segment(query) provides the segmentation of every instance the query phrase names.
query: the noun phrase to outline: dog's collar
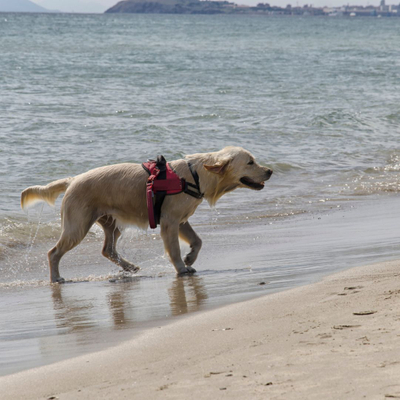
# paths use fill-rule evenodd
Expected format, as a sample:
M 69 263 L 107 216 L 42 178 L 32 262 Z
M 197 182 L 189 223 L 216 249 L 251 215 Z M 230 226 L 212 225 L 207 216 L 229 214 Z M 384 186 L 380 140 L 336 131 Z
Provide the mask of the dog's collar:
M 188 167 L 191 173 L 194 180 L 195 184 L 194 184 L 187 182 L 186 183 L 184 191 L 187 194 L 198 199 L 203 199 L 204 195 L 201 191 L 200 187 L 200 183 L 198 174 L 191 163 L 189 161 L 188 163 Z M 198 191 L 196 192 L 192 190 L 189 187 L 195 188 Z

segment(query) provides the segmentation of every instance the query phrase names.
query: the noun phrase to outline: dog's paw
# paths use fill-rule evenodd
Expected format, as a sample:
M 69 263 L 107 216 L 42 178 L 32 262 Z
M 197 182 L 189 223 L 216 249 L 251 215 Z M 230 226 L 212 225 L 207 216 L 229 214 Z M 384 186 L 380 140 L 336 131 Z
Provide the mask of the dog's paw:
M 125 265 L 123 266 L 123 270 L 130 273 L 137 273 L 140 269 L 141 268 L 132 264 L 128 264 L 130 265 Z
M 58 278 L 52 283 L 56 283 L 61 284 L 65 283 L 65 279 L 61 277 Z
M 185 257 L 183 261 L 187 268 L 189 267 L 195 262 L 196 258 L 192 252 L 189 252 Z
M 190 275 L 196 272 L 195 268 L 189 267 L 187 268 L 186 269 L 179 272 L 177 272 L 177 276 L 181 277 L 185 276 Z
M 195 273 L 197 272 L 196 269 L 192 268 L 194 267 L 189 266 L 185 267 L 187 268 L 188 273 L 192 274 L 190 273 Z

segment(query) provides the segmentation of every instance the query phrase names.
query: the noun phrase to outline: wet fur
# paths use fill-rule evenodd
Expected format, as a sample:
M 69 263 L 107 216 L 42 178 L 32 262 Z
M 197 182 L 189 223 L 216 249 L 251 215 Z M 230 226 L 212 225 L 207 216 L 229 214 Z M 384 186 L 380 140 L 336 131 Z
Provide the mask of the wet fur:
M 148 176 L 140 164 L 127 163 L 97 168 L 71 178 L 60 179 L 45 186 L 32 186 L 21 193 L 21 207 L 25 208 L 38 201 L 45 201 L 52 205 L 60 193 L 65 192 L 61 208 L 61 220 L 62 230 L 60 240 L 48 253 L 51 282 L 63 282 L 59 272 L 59 263 L 62 256 L 81 242 L 93 224 L 97 223 L 104 229 L 105 237 L 102 254 L 111 261 L 128 271 L 136 272 L 139 267 L 122 258 L 116 250 L 117 241 L 121 234 L 119 227 L 125 225 L 135 225 L 146 230 L 148 226 L 148 217 L 146 201 L 146 183 Z M 179 176 L 194 184 L 187 162 L 190 161 L 199 176 L 201 190 L 210 205 L 214 205 L 222 195 L 240 187 L 245 187 L 259 190 L 263 187 L 262 183 L 270 178 L 272 171 L 257 164 L 250 152 L 238 147 L 226 147 L 222 151 L 189 155 L 185 159 L 173 161 L 169 163 Z M 196 270 L 191 266 L 196 260 L 202 244 L 201 240 L 189 224 L 188 220 L 202 200 L 182 193 L 174 196 L 167 196 L 162 207 L 160 226 L 165 249 L 178 274 L 192 273 Z M 182 261 L 178 237 L 189 243 L 191 250 Z M 250 179 L 252 186 L 244 184 L 243 178 Z

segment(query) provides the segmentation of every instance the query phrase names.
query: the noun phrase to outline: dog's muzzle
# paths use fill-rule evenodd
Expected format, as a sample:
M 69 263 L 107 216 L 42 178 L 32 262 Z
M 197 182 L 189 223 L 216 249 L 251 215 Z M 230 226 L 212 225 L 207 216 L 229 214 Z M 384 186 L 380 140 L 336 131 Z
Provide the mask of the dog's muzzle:
M 273 172 L 270 168 L 266 170 L 265 179 L 260 182 L 257 182 L 250 178 L 246 176 L 241 178 L 240 181 L 242 184 L 252 189 L 257 190 L 261 190 L 263 189 L 265 185 L 265 181 L 269 179 L 271 176 Z

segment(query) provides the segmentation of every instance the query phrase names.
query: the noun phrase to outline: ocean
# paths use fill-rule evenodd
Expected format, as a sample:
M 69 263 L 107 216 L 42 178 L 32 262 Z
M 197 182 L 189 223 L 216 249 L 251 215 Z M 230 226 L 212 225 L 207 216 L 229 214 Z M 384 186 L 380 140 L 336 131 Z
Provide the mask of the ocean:
M 180 15 L 124 15 L 2 14 L 0 21 L 0 376 L 111 346 L 154 325 L 171 322 L 179 316 L 316 281 L 323 276 L 352 266 L 400 258 L 400 45 L 400 23 L 399 19 Z M 240 189 L 222 198 L 214 209 L 204 202 L 190 220 L 203 239 L 203 249 L 195 265 L 198 273 L 192 277 L 176 278 L 172 264 L 165 258 L 158 230 L 126 229 L 119 246 L 123 255 L 143 268 L 136 276 L 124 275 L 100 254 L 103 238 L 101 229 L 94 226 L 84 241 L 61 260 L 61 274 L 70 282 L 64 285 L 49 285 L 47 254 L 60 235 L 60 197 L 54 209 L 42 204 L 24 213 L 20 208 L 20 193 L 25 188 L 81 173 L 99 166 L 125 162 L 141 163 L 162 153 L 170 161 L 188 154 L 218 150 L 228 145 L 239 145 L 251 151 L 260 163 L 275 170 L 262 192 Z

